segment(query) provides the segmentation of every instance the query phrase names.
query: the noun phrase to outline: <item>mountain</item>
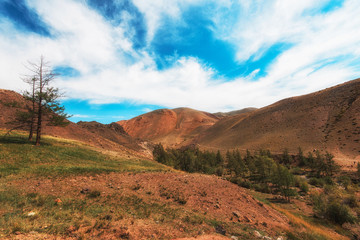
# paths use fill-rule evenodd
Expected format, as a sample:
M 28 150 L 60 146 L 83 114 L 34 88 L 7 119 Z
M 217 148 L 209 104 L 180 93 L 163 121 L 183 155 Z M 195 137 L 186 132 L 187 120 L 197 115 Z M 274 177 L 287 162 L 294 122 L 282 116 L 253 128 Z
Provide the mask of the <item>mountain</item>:
M 188 108 L 166 109 L 160 109 L 139 116 L 132 119 L 106 125 L 94 122 L 88 122 L 70 123 L 66 128 L 56 127 L 45 127 L 44 132 L 49 135 L 78 140 L 110 150 L 132 151 L 141 154 L 151 155 L 147 144 L 160 142 L 169 147 L 178 147 L 195 144 L 204 149 L 218 150 L 237 149 L 244 151 L 248 149 L 253 151 L 261 149 L 268 149 L 275 153 L 280 153 L 286 148 L 291 153 L 297 154 L 299 146 L 305 152 L 317 150 L 330 152 L 335 155 L 338 161 L 352 159 L 360 161 L 360 78 L 321 91 L 301 96 L 284 99 L 269 106 L 258 109 L 250 108 L 228 113 L 219 113 L 213 114 Z M 0 90 L 0 128 L 9 128 L 10 125 L 4 124 L 14 119 L 16 110 L 26 103 L 21 95 L 12 91 Z
M 81 122 L 78 124 L 70 122 L 66 127 L 48 126 L 43 125 L 43 133 L 51 136 L 80 141 L 103 149 L 117 151 L 126 154 L 138 155 L 150 157 L 148 150 L 144 146 L 141 141 L 135 140 L 127 134 L 125 132 L 120 126 L 114 123 L 112 124 L 106 125 L 94 122 L 89 123 Z M 14 120 L 17 112 L 25 108 L 27 101 L 19 94 L 13 91 L 0 89 L 0 128 L 5 129 L 9 129 L 15 126 L 14 124 L 7 124 Z
M 117 122 L 120 126 L 121 125 L 128 134 L 133 137 L 152 141 L 153 142 L 161 142 L 166 145 L 176 147 L 176 146 L 185 145 L 191 142 L 193 138 L 213 125 L 219 120 L 219 117 L 209 113 L 195 110 L 188 108 L 179 108 L 175 109 L 162 109 L 153 111 L 139 116 L 129 120 L 125 120 Z
M 334 87 L 303 96 L 294 97 L 282 100 L 271 105 L 248 113 L 223 118 L 211 127 L 202 133 L 196 141 L 201 147 L 210 148 L 232 149 L 237 148 L 241 150 L 250 149 L 250 150 L 269 149 L 275 152 L 282 152 L 286 147 L 291 153 L 296 153 L 299 146 L 305 152 L 317 149 L 333 153 L 338 159 L 347 158 L 360 159 L 360 78 Z
M 243 108 L 245 109 L 238 110 L 227 112 L 220 112 L 214 113 L 214 115 L 220 118 L 231 116 L 233 116 L 246 113 L 251 112 L 257 110 L 257 108 Z

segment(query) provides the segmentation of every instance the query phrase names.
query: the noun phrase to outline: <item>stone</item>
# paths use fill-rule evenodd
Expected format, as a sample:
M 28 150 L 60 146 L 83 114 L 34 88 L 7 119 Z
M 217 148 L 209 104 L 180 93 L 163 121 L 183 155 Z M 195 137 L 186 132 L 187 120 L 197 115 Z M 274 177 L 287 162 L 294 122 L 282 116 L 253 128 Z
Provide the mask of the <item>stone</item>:
M 236 211 L 234 211 L 232 212 L 235 217 L 240 218 L 241 216 L 240 212 Z
M 243 217 L 245 221 L 250 223 L 251 221 L 252 223 L 251 218 L 250 220 L 247 216 L 243 216 Z
M 26 215 L 29 217 L 37 215 L 36 214 L 36 212 L 32 211 L 31 211 Z
M 256 229 L 254 232 L 255 237 L 259 238 L 263 238 L 262 234 L 258 231 Z
M 215 228 L 216 233 L 218 233 L 222 235 L 225 235 L 226 234 L 226 230 L 220 225 L 217 225 Z

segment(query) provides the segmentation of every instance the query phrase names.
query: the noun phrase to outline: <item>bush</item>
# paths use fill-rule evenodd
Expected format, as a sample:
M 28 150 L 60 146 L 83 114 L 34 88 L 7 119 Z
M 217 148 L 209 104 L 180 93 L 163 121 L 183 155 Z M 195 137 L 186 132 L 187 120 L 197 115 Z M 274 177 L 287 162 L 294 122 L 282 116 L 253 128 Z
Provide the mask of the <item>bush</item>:
M 271 190 L 269 186 L 267 185 L 269 184 L 263 183 L 259 184 L 253 184 L 253 186 L 254 190 L 259 192 L 266 193 L 271 193 Z
M 307 193 L 309 190 L 309 186 L 307 182 L 305 181 L 303 182 L 301 182 L 299 187 L 302 192 Z
M 218 176 L 222 176 L 224 173 L 224 168 L 221 166 L 220 166 L 216 168 L 216 175 Z
M 302 175 L 304 172 L 301 168 L 297 167 L 293 168 L 289 171 L 293 174 L 296 175 Z
M 355 221 L 355 217 L 350 213 L 349 207 L 345 205 L 340 203 L 336 200 L 331 200 L 324 194 L 314 194 L 316 195 L 312 195 L 312 197 L 314 212 L 316 216 L 325 218 L 330 221 L 341 225 L 347 222 L 352 223 Z
M 351 195 L 343 201 L 345 202 L 344 203 L 348 205 L 349 207 L 353 208 L 357 208 L 359 206 L 358 201 L 355 195 Z
M 241 187 L 250 189 L 253 188 L 253 184 L 249 181 L 245 181 L 247 180 L 243 181 L 242 181 L 237 184 Z
M 348 176 L 341 176 L 338 178 L 338 182 L 347 190 L 348 188 L 351 184 L 352 183 L 350 177 Z
M 331 221 L 341 225 L 346 222 L 352 223 L 355 221 L 355 217 L 351 215 L 348 207 L 347 206 L 334 201 L 333 201 L 329 203 L 326 209 L 325 216 L 327 219 Z
M 314 186 L 321 187 L 323 187 L 325 185 L 325 181 L 323 179 L 317 178 L 310 178 L 309 183 L 310 184 Z
M 295 176 L 295 186 L 299 188 L 302 192 L 307 193 L 309 190 L 309 186 L 306 180 L 307 179 L 302 178 L 298 176 Z
M 334 183 L 333 179 L 329 176 L 324 176 L 326 177 L 322 178 L 324 180 L 325 184 L 330 185 L 334 185 Z

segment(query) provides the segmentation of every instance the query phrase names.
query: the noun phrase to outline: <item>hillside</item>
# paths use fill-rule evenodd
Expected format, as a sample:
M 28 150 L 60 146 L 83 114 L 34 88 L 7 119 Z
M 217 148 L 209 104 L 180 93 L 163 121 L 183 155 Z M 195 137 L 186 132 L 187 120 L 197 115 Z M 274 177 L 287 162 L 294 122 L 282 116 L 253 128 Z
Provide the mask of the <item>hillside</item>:
M 220 112 L 214 113 L 214 115 L 220 118 L 225 117 L 234 116 L 236 115 L 248 113 L 254 111 L 258 109 L 256 108 L 243 108 L 245 109 L 238 110 L 227 112 Z
M 290 227 L 287 218 L 277 211 L 253 198 L 246 190 L 218 177 L 198 174 L 188 174 L 174 170 L 154 161 L 103 154 L 86 145 L 73 141 L 44 137 L 42 146 L 35 148 L 26 139 L 26 135 L 16 132 L 12 135 L 0 138 L 1 165 L 0 170 L 0 239 L 155 239 L 170 239 L 199 236 L 217 239 L 230 239 L 217 234 L 218 231 L 227 236 L 234 235 L 252 237 L 254 229 L 272 236 L 278 236 Z M 0 131 L 1 136 L 5 131 Z
M 46 126 L 44 124 L 43 133 L 47 135 L 69 139 L 77 140 L 88 144 L 108 150 L 112 150 L 124 153 L 125 154 L 149 156 L 148 149 L 141 147 L 142 143 L 133 139 L 125 133 L 121 127 L 115 124 L 106 125 L 98 123 L 83 123 L 77 124 L 70 122 L 66 127 Z M 0 89 L 0 112 L 2 113 L 0 116 L 0 129 L 9 129 L 15 126 L 14 124 L 7 124 L 14 120 L 17 112 L 25 108 L 26 104 L 26 100 L 19 94 L 13 91 Z
M 127 133 L 134 138 L 138 138 L 155 142 L 161 142 L 166 145 L 175 147 L 188 144 L 192 141 L 193 138 L 217 122 L 219 118 L 212 114 L 187 108 L 179 108 L 175 109 L 162 109 L 153 111 L 139 116 L 129 120 L 118 121 L 117 123 L 122 126 Z
M 290 152 L 297 153 L 298 147 L 302 147 L 304 152 L 311 151 L 318 149 L 322 151 L 328 151 L 334 154 L 338 159 L 347 158 L 360 160 L 360 78 L 352 81 L 317 92 L 302 96 L 285 99 L 266 107 L 244 114 L 224 118 L 219 121 L 213 126 L 205 131 L 196 141 L 201 147 L 208 148 L 235 149 L 233 148 L 256 150 L 261 149 L 269 149 L 275 152 L 282 152 L 286 147 Z

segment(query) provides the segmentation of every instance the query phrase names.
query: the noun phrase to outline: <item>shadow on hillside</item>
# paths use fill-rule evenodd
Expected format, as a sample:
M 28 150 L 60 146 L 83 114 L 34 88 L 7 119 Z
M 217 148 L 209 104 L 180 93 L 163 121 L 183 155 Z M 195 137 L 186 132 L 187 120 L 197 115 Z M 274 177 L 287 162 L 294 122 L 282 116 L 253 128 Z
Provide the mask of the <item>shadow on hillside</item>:
M 28 141 L 27 138 L 20 136 L 3 135 L 1 136 L 0 137 L 0 144 L 11 144 L 28 145 L 35 145 L 35 142 L 33 141 Z M 41 142 L 41 145 L 50 145 L 49 143 Z

